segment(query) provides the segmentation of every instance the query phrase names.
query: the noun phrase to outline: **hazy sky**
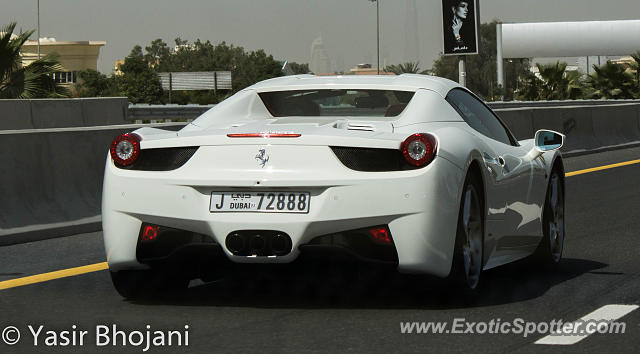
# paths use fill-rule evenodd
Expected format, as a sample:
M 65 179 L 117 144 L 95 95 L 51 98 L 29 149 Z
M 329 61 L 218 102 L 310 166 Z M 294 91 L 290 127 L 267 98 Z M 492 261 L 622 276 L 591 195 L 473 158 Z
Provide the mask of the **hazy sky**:
M 375 63 L 375 4 L 365 0 L 97 0 L 40 0 L 41 36 L 54 37 L 60 41 L 87 40 L 103 40 L 108 43 L 100 52 L 99 71 L 110 73 L 115 59 L 124 58 L 135 44 L 145 46 L 158 37 L 173 46 L 176 36 L 193 42 L 197 38 L 215 43 L 224 41 L 253 50 L 262 48 L 277 59 L 306 63 L 310 61 L 311 42 L 321 34 L 329 56 L 333 62 L 336 70 L 345 70 L 363 62 Z M 524 22 L 580 20 L 640 19 L 640 0 L 480 0 L 481 18 L 482 22 L 498 19 L 504 22 Z M 407 6 L 412 0 L 380 0 L 381 26 L 381 56 L 390 64 L 404 62 L 405 24 L 408 15 Z M 422 68 L 429 68 L 442 49 L 441 38 L 441 0 L 416 0 L 419 58 Z M 36 0 L 0 0 L 0 26 L 16 20 L 17 29 L 36 29 Z

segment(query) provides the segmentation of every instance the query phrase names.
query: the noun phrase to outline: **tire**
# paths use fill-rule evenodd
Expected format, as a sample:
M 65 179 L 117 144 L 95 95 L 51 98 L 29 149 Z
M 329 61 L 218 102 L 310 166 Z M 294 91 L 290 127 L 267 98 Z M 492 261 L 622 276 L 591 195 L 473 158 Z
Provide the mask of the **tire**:
M 480 287 L 480 281 L 483 265 L 484 233 L 484 204 L 480 192 L 482 187 L 478 179 L 471 175 L 468 175 L 464 184 L 458 219 L 453 262 L 450 279 L 466 292 L 473 293 L 477 292 Z
M 542 216 L 543 237 L 534 255 L 534 260 L 543 267 L 556 268 L 561 259 L 565 235 L 564 210 L 564 186 L 560 172 L 554 168 L 549 179 Z
M 116 291 L 123 297 L 130 300 L 159 299 L 175 296 L 186 290 L 189 282 L 188 279 L 175 276 L 168 276 L 156 270 L 121 270 L 123 271 L 110 272 L 111 278 Z

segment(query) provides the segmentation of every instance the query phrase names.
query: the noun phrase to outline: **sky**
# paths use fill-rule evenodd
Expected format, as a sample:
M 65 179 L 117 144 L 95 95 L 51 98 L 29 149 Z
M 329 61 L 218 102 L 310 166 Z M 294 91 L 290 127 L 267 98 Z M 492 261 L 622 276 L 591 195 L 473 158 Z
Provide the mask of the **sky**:
M 41 37 L 53 37 L 60 41 L 106 41 L 99 58 L 98 69 L 107 74 L 112 71 L 115 60 L 124 58 L 136 44 L 146 47 L 153 39 L 160 38 L 172 46 L 177 36 L 192 42 L 197 39 L 208 40 L 215 44 L 223 41 L 250 50 L 263 49 L 277 59 L 305 63 L 310 62 L 312 42 L 321 35 L 334 70 L 345 71 L 359 63 L 375 63 L 376 51 L 376 5 L 367 0 L 98 0 L 40 0 Z M 529 22 L 640 19 L 640 0 L 480 0 L 480 13 L 482 23 L 495 19 L 505 22 Z M 410 22 L 408 7 L 413 0 L 380 0 L 381 64 L 397 64 L 405 61 L 405 22 Z M 418 54 L 421 68 L 429 68 L 442 50 L 442 31 L 441 0 L 415 0 L 416 4 Z M 0 27 L 13 21 L 17 22 L 17 30 L 36 29 L 36 0 L 0 0 Z

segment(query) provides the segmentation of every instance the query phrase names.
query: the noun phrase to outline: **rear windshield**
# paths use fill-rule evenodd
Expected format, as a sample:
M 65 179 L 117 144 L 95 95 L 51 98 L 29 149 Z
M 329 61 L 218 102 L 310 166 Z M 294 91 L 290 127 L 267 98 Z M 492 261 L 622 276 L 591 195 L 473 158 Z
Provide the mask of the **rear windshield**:
M 275 117 L 300 116 L 356 116 L 379 117 L 395 117 L 401 113 L 415 94 L 410 91 L 400 91 L 378 90 L 321 89 L 317 90 L 279 91 L 259 93 L 260 97 L 271 114 Z

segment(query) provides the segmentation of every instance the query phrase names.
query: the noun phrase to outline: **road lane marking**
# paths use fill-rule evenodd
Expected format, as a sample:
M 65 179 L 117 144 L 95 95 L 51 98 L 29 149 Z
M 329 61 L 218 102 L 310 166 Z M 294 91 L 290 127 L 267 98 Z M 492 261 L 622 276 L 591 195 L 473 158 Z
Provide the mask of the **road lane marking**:
M 594 172 L 598 171 L 603 170 L 619 167 L 640 163 L 640 159 L 636 160 L 629 161 L 613 164 L 601 166 L 580 170 L 565 173 L 565 176 L 568 177 L 582 174 Z
M 108 263 L 105 262 L 71 268 L 45 273 L 20 278 L 12 279 L 0 282 L 0 290 L 23 286 L 47 281 L 57 279 L 99 271 L 108 269 Z
M 640 306 L 637 305 L 605 305 L 581 318 L 573 323 L 572 327 L 579 326 L 585 322 L 598 321 L 615 321 L 635 310 Z M 564 335 L 560 333 L 553 333 L 534 342 L 534 344 L 551 345 L 571 345 L 577 343 L 586 338 L 591 334 Z

